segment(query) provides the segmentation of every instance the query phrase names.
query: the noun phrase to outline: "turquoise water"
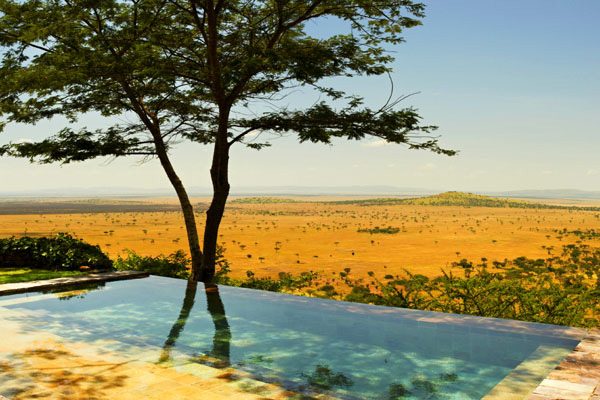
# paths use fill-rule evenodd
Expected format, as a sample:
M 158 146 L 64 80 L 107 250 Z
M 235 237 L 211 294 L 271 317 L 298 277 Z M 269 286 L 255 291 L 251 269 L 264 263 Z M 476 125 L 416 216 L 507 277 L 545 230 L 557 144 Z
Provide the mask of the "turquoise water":
M 183 360 L 205 363 L 219 368 L 231 366 L 248 373 L 258 380 L 275 383 L 307 394 L 326 393 L 342 399 L 480 399 L 540 347 L 572 350 L 578 341 L 542 334 L 543 326 L 531 324 L 536 329 L 508 328 L 502 322 L 474 323 L 474 319 L 435 313 L 405 310 L 308 298 L 222 286 L 217 293 L 206 293 L 202 284 L 195 288 L 183 281 L 167 278 L 152 277 L 144 279 L 108 283 L 83 295 L 60 299 L 55 295 L 24 294 L 0 298 L 0 320 L 2 307 L 24 311 L 17 314 L 20 322 L 32 328 L 50 331 L 70 340 L 93 342 L 100 339 L 116 339 L 115 350 L 124 352 L 144 348 L 156 355 L 154 362 L 175 362 Z

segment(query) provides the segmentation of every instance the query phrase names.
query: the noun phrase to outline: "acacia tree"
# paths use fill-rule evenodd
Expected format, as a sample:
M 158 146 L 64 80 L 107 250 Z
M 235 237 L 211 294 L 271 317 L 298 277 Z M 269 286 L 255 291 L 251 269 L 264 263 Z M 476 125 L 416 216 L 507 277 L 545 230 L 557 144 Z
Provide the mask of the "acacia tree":
M 448 155 L 456 153 L 438 146 L 438 137 L 431 134 L 437 127 L 420 124 L 421 118 L 414 108 L 398 108 L 399 98 L 376 110 L 365 106 L 360 97 L 322 84 L 330 78 L 388 74 L 393 59 L 385 47 L 401 43 L 403 29 L 419 26 L 424 15 L 424 4 L 409 0 L 11 0 L 0 0 L 0 45 L 2 49 L 0 92 L 0 111 L 5 123 L 15 122 L 31 124 L 59 115 L 68 117 L 70 123 L 59 132 L 37 143 L 8 143 L 0 148 L 0 155 L 23 157 L 42 163 L 83 161 L 99 157 L 145 156 L 158 158 L 179 199 L 184 216 L 192 262 L 192 280 L 211 281 L 214 276 L 218 233 L 229 191 L 229 155 L 231 146 L 239 143 L 258 150 L 270 143 L 248 140 L 250 134 L 263 133 L 270 135 L 296 134 L 300 142 L 330 143 L 333 138 L 362 139 L 368 136 Z M 209 145 L 213 148 L 210 174 L 213 187 L 213 198 L 208 209 L 201 248 L 192 203 L 171 162 L 169 151 L 175 143 L 188 141 Z M 106 117 L 132 115 L 134 122 L 113 124 L 101 130 L 73 129 L 72 125 L 80 116 L 94 111 Z M 291 109 L 279 106 L 292 89 L 301 87 L 318 93 L 324 100 L 307 108 Z M 307 24 L 314 21 L 334 22 L 346 30 L 330 35 L 311 34 Z M 267 100 L 270 108 L 260 107 Z

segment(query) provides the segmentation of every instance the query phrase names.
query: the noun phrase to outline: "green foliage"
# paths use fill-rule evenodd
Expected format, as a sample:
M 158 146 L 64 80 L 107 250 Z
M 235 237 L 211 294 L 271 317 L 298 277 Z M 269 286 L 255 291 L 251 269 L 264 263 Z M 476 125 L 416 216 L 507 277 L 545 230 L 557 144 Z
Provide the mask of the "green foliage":
M 219 284 L 276 292 L 296 292 L 311 287 L 316 281 L 319 275 L 313 272 L 302 272 L 298 276 L 283 272 L 279 273 L 278 278 L 262 277 L 256 277 L 252 271 L 247 271 L 247 279 L 234 279 L 227 276 L 227 273 L 223 273 L 223 268 L 220 268 L 220 275 L 218 272 L 215 282 Z
M 229 145 L 239 142 L 257 150 L 270 144 L 245 139 L 249 133 L 268 132 L 275 134 L 296 133 L 300 141 L 329 143 L 335 136 L 354 140 L 371 136 L 421 149 L 452 155 L 454 151 L 441 149 L 432 133 L 437 127 L 420 125 L 420 115 L 412 108 L 396 109 L 402 98 L 389 101 L 379 109 L 363 107 L 361 98 L 322 84 L 327 78 L 387 74 L 394 59 L 385 46 L 402 42 L 404 30 L 420 25 L 424 15 L 424 4 L 408 0 L 386 0 L 375 3 L 358 0 L 222 2 L 164 1 L 157 0 L 88 2 L 76 1 L 0 0 L 0 44 L 4 49 L 0 66 L 0 113 L 7 121 L 34 124 L 39 120 L 59 115 L 75 120 L 83 113 L 96 112 L 108 117 L 132 112 L 137 119 L 128 124 L 119 123 L 103 130 L 73 129 L 66 127 L 55 135 L 37 143 L 13 143 L 0 148 L 0 153 L 45 162 L 74 162 L 102 156 L 159 155 L 174 137 L 204 144 L 229 140 Z M 276 110 L 248 117 L 248 113 L 231 112 L 234 108 L 269 98 L 273 106 L 278 102 L 275 97 L 299 86 L 311 88 L 342 107 L 336 109 L 324 101 L 306 109 L 286 110 L 284 96 Z M 338 19 L 345 26 L 329 36 L 311 36 L 306 25 L 329 18 Z
M 145 271 L 154 275 L 185 279 L 189 278 L 189 273 L 188 266 L 190 262 L 184 251 L 180 250 L 167 256 L 161 255 L 155 257 L 145 256 L 141 256 L 131 250 L 127 250 L 127 258 L 119 256 L 113 266 L 118 270 L 124 270 Z
M 54 237 L 49 238 L 45 237 L 38 238 L 26 237 L 12 237 L 0 240 L 0 268 L 6 267 L 13 268 L 26 268 L 52 270 L 75 270 L 81 267 L 88 267 L 92 269 L 106 270 L 112 268 L 112 262 L 101 250 L 99 246 L 91 245 L 66 233 L 59 233 Z
M 469 193 L 457 192 L 451 191 L 431 196 L 408 199 L 403 199 L 401 204 L 420 205 L 447 206 L 475 207 L 514 208 L 538 208 L 544 205 L 531 203 L 522 201 L 497 198 Z
M 119 255 L 113 266 L 118 270 L 127 270 L 144 271 L 153 275 L 184 279 L 188 279 L 190 276 L 191 261 L 183 250 L 179 250 L 169 255 L 149 256 L 142 256 L 131 250 L 127 250 L 125 259 Z M 224 256 L 224 248 L 218 245 L 216 262 L 217 268 L 215 278 L 216 282 L 222 284 L 229 284 L 234 282 L 228 276 L 230 269 L 229 263 Z
M 573 235 L 577 237 L 581 240 L 591 240 L 600 238 L 600 230 L 593 229 L 581 230 L 577 229 L 577 230 L 570 231 L 565 228 L 561 230 L 556 230 L 557 233 L 561 235 Z
M 337 293 L 333 286 L 328 284 L 323 285 L 323 275 L 313 272 L 296 275 L 281 273 L 278 278 L 258 278 L 249 270 L 245 281 L 228 278 L 229 269 L 222 270 L 219 280 L 221 284 L 280 292 L 287 292 L 378 305 L 520 320 L 572 326 L 591 327 L 600 326 L 600 249 L 581 243 L 564 245 L 561 253 L 544 259 L 534 259 L 519 257 L 513 260 L 496 261 L 490 264 L 484 258 L 479 264 L 463 259 L 452 265 L 463 270 L 463 274 L 454 274 L 443 271 L 439 277 L 431 278 L 406 271 L 400 276 L 386 275 L 383 281 L 376 278 L 375 274 L 369 273 L 369 284 L 362 278 L 353 278 L 350 267 L 339 273 L 342 282 L 350 290 L 344 294 Z M 444 381 L 451 381 L 457 377 L 450 374 L 439 377 Z
M 373 228 L 366 228 L 358 229 L 359 234 L 360 233 L 379 234 L 395 234 L 399 233 L 401 229 L 397 227 L 388 226 L 383 228 L 377 226 Z
M 486 261 L 476 264 L 463 259 L 453 265 L 464 269 L 464 277 L 443 271 L 442 275 L 432 279 L 406 272 L 404 276 L 384 281 L 376 281 L 373 287 L 366 286 L 362 279 L 352 279 L 346 274 L 345 283 L 352 289 L 344 300 L 382 305 L 463 314 L 585 327 L 600 326 L 600 249 L 581 244 L 565 245 L 561 254 L 544 259 L 531 259 L 524 257 L 493 263 L 493 270 Z

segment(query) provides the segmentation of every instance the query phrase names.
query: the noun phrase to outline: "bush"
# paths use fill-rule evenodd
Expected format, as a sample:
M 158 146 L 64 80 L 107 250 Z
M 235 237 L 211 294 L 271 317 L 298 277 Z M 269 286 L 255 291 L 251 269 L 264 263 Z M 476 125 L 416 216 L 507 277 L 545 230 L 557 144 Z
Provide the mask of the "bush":
M 434 311 L 521 320 L 535 322 L 586 327 L 600 326 L 600 248 L 593 248 L 584 244 L 571 244 L 563 247 L 562 254 L 544 259 L 532 259 L 524 257 L 493 263 L 492 268 L 485 260 L 477 264 L 464 259 L 453 265 L 464 270 L 464 275 L 456 275 L 442 271 L 442 275 L 431 278 L 406 272 L 403 276 L 376 282 L 371 288 L 360 279 L 353 279 L 346 275 L 344 282 L 351 290 L 344 299 L 349 301 Z
M 367 228 L 359 229 L 356 231 L 360 233 L 381 234 L 396 234 L 400 232 L 402 230 L 399 228 L 390 226 L 381 228 L 377 226 L 373 228 Z
M 20 238 L 12 237 L 0 240 L 0 268 L 23 268 L 57 270 L 75 270 L 81 267 L 88 267 L 92 269 L 107 270 L 112 268 L 112 261 L 101 251 L 100 247 L 86 243 L 66 233 L 59 233 L 54 237 L 49 237 L 34 238 L 25 236 Z
M 161 255 L 155 257 L 145 256 L 141 256 L 131 250 L 127 250 L 127 257 L 123 259 L 120 255 L 115 262 L 114 265 L 117 270 L 124 270 L 145 271 L 153 275 L 184 279 L 188 278 L 190 272 L 188 268 L 190 261 L 184 251 L 180 250 L 167 256 Z
M 303 272 L 296 276 L 284 272 L 280 272 L 277 279 L 266 277 L 257 278 L 251 271 L 247 272 L 248 279 L 241 281 L 229 280 L 228 285 L 275 292 L 292 292 L 312 286 L 318 274 L 311 272 Z
M 294 293 L 370 304 L 491 317 L 584 327 L 596 327 L 600 325 L 600 249 L 582 243 L 563 245 L 562 253 L 543 259 L 532 259 L 525 257 L 488 263 L 487 258 L 478 263 L 464 259 L 452 265 L 464 272 L 457 275 L 443 271 L 441 275 L 433 278 L 407 272 L 398 276 L 386 275 L 383 281 L 378 280 L 373 273 L 369 273 L 369 283 L 361 278 L 354 278 L 349 267 L 339 274 L 342 282 L 349 290 L 342 294 L 337 293 L 332 285 L 323 285 L 323 277 L 313 272 L 306 272 L 296 275 L 281 272 L 278 278 L 257 278 L 252 271 L 247 271 L 247 279 L 243 280 L 229 278 L 227 268 L 216 283 L 270 291 Z
M 191 271 L 191 260 L 183 250 L 179 250 L 169 255 L 160 255 L 155 257 L 139 255 L 131 250 L 126 250 L 127 256 L 126 258 L 119 256 L 115 262 L 114 265 L 117 270 L 125 270 L 144 271 L 153 275 L 184 279 L 188 279 Z M 224 284 L 229 284 L 233 282 L 228 276 L 230 269 L 228 262 L 224 257 L 224 248 L 218 245 L 216 256 L 216 266 L 215 283 Z

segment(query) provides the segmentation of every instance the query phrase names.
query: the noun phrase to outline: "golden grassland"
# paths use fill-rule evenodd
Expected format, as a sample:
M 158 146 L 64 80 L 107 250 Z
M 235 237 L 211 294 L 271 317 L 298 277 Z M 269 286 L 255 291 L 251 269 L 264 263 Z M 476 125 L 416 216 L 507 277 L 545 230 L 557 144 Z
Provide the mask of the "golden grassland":
M 449 270 L 452 262 L 464 258 L 476 261 L 484 257 L 490 260 L 501 260 L 520 256 L 537 257 L 547 256 L 549 249 L 559 250 L 561 246 L 576 239 L 561 237 L 556 230 L 597 229 L 600 225 L 600 211 L 439 206 L 330 204 L 318 197 L 308 202 L 253 204 L 229 203 L 222 225 L 219 241 L 226 249 L 226 258 L 230 261 L 233 277 L 245 276 L 246 270 L 252 270 L 258 276 L 275 276 L 280 272 L 320 271 L 330 275 L 350 267 L 354 276 L 364 276 L 371 270 L 378 276 L 401 273 L 404 269 L 430 276 L 439 275 L 441 269 Z M 60 232 L 69 232 L 93 244 L 97 244 L 112 257 L 124 254 L 128 248 L 142 255 L 168 254 L 187 247 L 185 231 L 180 213 L 172 211 L 144 212 L 127 212 L 0 215 L 0 237 L 28 235 L 45 236 Z M 397 234 L 369 234 L 357 230 L 389 226 L 401 229 Z M 198 204 L 198 223 L 202 229 L 204 199 L 195 199 Z M 166 199 L 151 199 L 147 203 L 167 203 Z

